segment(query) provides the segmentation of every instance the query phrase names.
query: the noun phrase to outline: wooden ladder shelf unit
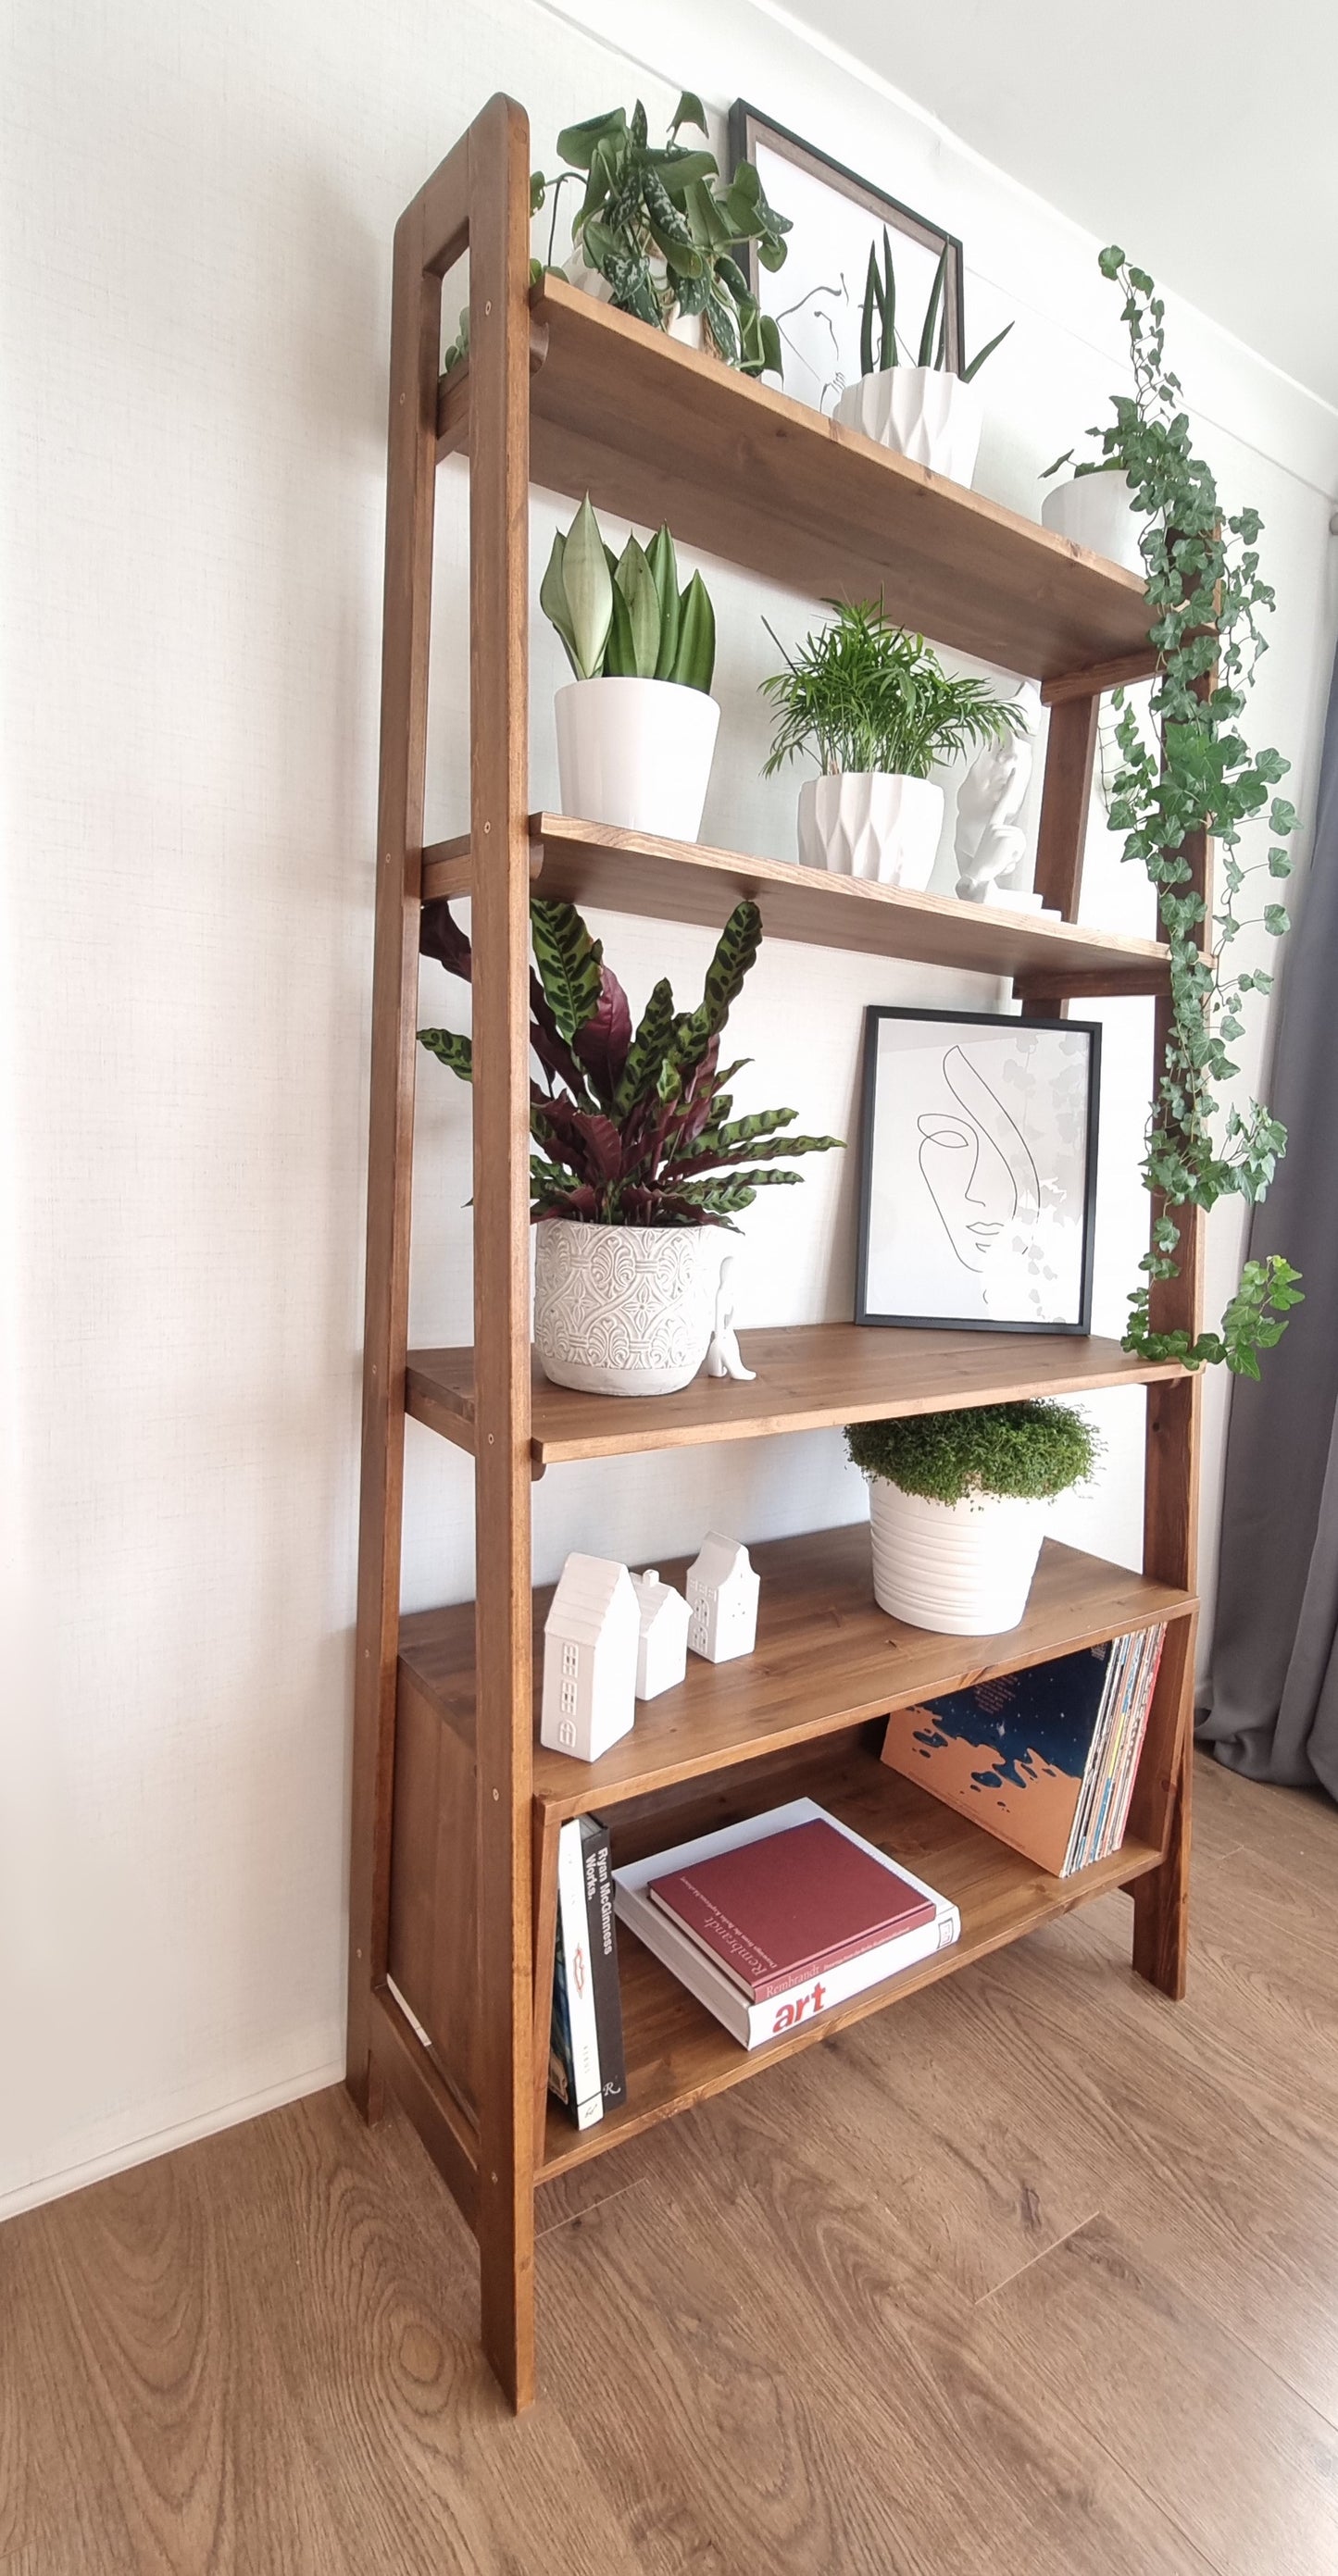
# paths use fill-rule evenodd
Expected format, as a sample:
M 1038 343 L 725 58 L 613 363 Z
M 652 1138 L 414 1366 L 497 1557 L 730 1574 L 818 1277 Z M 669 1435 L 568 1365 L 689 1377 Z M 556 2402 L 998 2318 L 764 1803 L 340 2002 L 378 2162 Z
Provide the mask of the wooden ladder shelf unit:
M 1166 949 L 1076 924 L 1100 693 L 1155 666 L 1141 584 L 1115 567 L 550 279 L 529 289 L 529 125 L 519 106 L 493 98 L 400 219 L 394 255 L 352 1833 L 348 2085 L 370 2119 L 390 2087 L 416 2126 L 479 2240 L 483 2345 L 514 2407 L 534 2395 L 534 2209 L 543 2181 L 1110 1887 L 1132 1890 L 1134 1966 L 1169 1996 L 1184 1991 L 1199 1382 L 1098 1340 L 804 1327 L 746 1335 L 755 1384 L 699 1383 L 673 1399 L 614 1402 L 563 1392 L 531 1374 L 528 1264 L 528 904 L 532 883 L 575 900 L 718 927 L 743 891 L 757 896 L 769 934 L 1009 977 L 1025 1011 L 1052 1013 L 1077 995 L 1153 993 L 1160 1050 L 1170 994 Z M 644 524 L 668 519 L 680 541 L 819 596 L 883 590 L 891 613 L 940 642 L 1040 681 L 1050 714 L 1036 883 L 1064 918 L 1039 921 L 531 813 L 527 777 L 530 481 Z M 1147 1389 L 1143 1574 L 1047 1547 L 1023 1626 L 1006 1638 L 962 1642 L 899 1626 L 873 1607 L 861 1534 L 841 1529 L 759 1548 L 764 1605 L 756 1655 L 730 1667 L 695 1665 L 682 1689 L 640 1711 L 635 1733 L 589 1769 L 536 1750 L 531 1478 L 570 1459 L 780 1433 L 875 1416 L 1123 1384 Z M 761 2051 L 746 2054 L 635 1941 L 621 1943 L 630 2088 L 624 2108 L 583 2133 L 548 2114 L 545 2086 L 558 1826 L 572 1812 L 606 1811 L 624 1858 L 799 1790 L 812 1792 L 960 1901 L 961 1945 Z M 1168 1639 L 1124 1851 L 1069 1880 L 1053 1880 L 874 1760 L 881 1716 L 922 1696 L 1163 1620 Z M 445 893 L 473 902 L 474 1347 L 407 1352 L 411 1161 L 421 905 Z M 468 835 L 429 850 L 423 840 L 434 490 L 438 460 L 456 450 L 469 464 L 471 754 Z M 401 1621 L 399 1604 L 405 1411 L 467 1449 L 475 1463 L 477 1602 Z M 1202 1221 L 1183 1221 L 1180 1277 L 1155 1289 L 1155 1322 L 1198 1326 Z M 442 280 L 469 250 L 470 358 L 440 380 Z M 1204 889 L 1209 852 L 1188 853 Z

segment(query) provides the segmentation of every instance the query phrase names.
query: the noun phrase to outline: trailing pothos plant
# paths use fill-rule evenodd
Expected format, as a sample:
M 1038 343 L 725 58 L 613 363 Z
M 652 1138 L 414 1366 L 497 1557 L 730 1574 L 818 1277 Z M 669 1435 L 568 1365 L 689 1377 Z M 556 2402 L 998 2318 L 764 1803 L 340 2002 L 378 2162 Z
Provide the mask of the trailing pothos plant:
M 750 243 L 763 267 L 775 271 L 784 264 L 790 221 L 769 206 L 755 165 L 743 160 L 722 189 L 716 159 L 708 149 L 687 147 L 677 139 L 683 127 L 707 134 L 703 102 L 692 93 L 682 93 L 663 145 L 650 145 L 645 105 L 637 101 L 630 118 L 621 107 L 566 128 L 557 136 L 557 152 L 571 167 L 550 178 L 536 173 L 531 190 L 534 211 L 576 175 L 585 177 L 585 193 L 572 225 L 573 245 L 609 286 L 612 304 L 663 331 L 676 313 L 701 317 L 707 343 L 725 363 L 753 375 L 783 370 L 780 336 L 774 319 L 762 313 L 736 253 Z
M 1123 689 L 1114 692 L 1120 765 L 1110 793 L 1110 824 L 1125 834 L 1124 859 L 1142 863 L 1156 891 L 1160 921 L 1170 951 L 1171 1023 L 1147 1135 L 1144 1181 L 1160 1202 L 1123 1346 L 1149 1359 L 1177 1359 L 1191 1368 L 1222 1361 L 1235 1373 L 1258 1377 L 1260 1352 L 1276 1344 L 1299 1297 L 1298 1274 L 1281 1254 L 1247 1262 L 1217 1331 L 1154 1331 L 1150 1313 L 1152 1284 L 1176 1275 L 1180 1207 L 1210 1209 L 1225 1196 L 1262 1199 L 1286 1146 L 1285 1130 L 1261 1102 L 1221 1106 L 1216 1091 L 1239 1073 L 1228 1049 L 1243 1036 L 1246 996 L 1271 990 L 1272 976 L 1261 968 L 1233 969 L 1229 952 L 1245 924 L 1237 906 L 1250 878 L 1286 879 L 1295 809 L 1274 791 L 1290 766 L 1275 748 L 1253 752 L 1239 728 L 1257 662 L 1266 645 L 1259 621 L 1276 603 L 1259 570 L 1260 515 L 1250 507 L 1226 516 L 1211 469 L 1193 448 L 1179 380 L 1165 365 L 1163 303 L 1150 276 L 1113 245 L 1100 254 L 1101 271 L 1122 290 L 1134 377 L 1134 393 L 1113 397 L 1114 423 L 1092 433 L 1102 451 L 1077 472 L 1122 469 L 1144 527 L 1141 542 L 1158 664 L 1150 707 L 1160 757 Z M 1188 850 L 1199 834 L 1215 839 L 1220 856 L 1219 889 L 1212 914 L 1195 888 Z M 1267 824 L 1267 854 L 1252 863 L 1241 857 L 1243 828 Z M 1255 919 L 1274 938 L 1289 927 L 1283 904 L 1267 899 Z
M 734 1118 L 728 1087 L 747 1059 L 719 1070 L 720 1033 L 761 945 L 761 918 L 753 902 L 740 902 L 726 924 L 706 975 L 702 1001 L 693 1012 L 677 1013 L 668 979 L 658 981 L 635 1030 L 626 994 L 581 917 L 570 904 L 532 898 L 531 1043 L 541 1078 L 531 1080 L 531 1217 L 625 1226 L 728 1226 L 763 1187 L 798 1183 L 802 1175 L 779 1167 L 786 1158 L 838 1149 L 841 1139 L 786 1135 L 797 1113 L 785 1108 Z M 468 982 L 472 975 L 472 947 L 443 900 L 422 907 L 421 949 Z M 420 1029 L 420 1042 L 465 1081 L 473 1078 L 471 1040 L 448 1028 Z

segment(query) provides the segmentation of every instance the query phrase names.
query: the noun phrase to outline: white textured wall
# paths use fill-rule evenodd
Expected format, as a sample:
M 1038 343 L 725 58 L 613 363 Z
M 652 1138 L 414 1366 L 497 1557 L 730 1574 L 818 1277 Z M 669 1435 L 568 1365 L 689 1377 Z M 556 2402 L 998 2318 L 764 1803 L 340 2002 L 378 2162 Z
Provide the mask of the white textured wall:
M 0 1531 L 17 1584 L 9 1606 L 0 1735 L 0 2211 L 332 2076 L 340 2063 L 344 1888 L 389 250 L 394 217 L 462 124 L 497 86 L 532 103 L 538 160 L 561 122 L 631 93 L 637 75 L 603 43 L 536 1 L 353 0 L 122 0 L 11 1 L 5 35 L 7 269 L 2 329 L 6 867 L 0 974 Z M 636 31 L 652 111 L 685 79 L 721 106 L 741 91 L 965 233 L 975 336 L 1017 311 L 1020 325 L 993 366 L 982 487 L 1032 509 L 1036 470 L 1100 408 L 1118 342 L 1086 241 L 882 92 L 816 56 L 741 0 L 643 0 Z M 1332 618 L 1326 492 L 1338 478 L 1335 418 L 1188 315 L 1181 348 L 1228 486 L 1261 502 L 1282 610 L 1258 713 L 1311 781 Z M 861 1511 L 836 1434 L 553 1472 L 535 1492 L 540 1572 L 574 1545 L 667 1556 L 715 1517 L 752 1538 Z M 850 1133 L 861 1002 L 878 998 L 991 1003 L 992 987 L 778 946 L 765 954 L 736 1018 L 753 1104 L 789 1098 L 807 1125 Z M 717 570 L 725 728 L 706 829 L 737 846 L 789 850 L 794 786 L 756 779 L 765 739 L 754 687 L 772 657 L 758 612 L 792 630 L 808 605 Z M 853 1171 L 832 1158 L 748 1218 L 740 1306 L 745 1322 L 849 1312 Z M 465 1095 L 423 1062 L 413 1327 L 425 1339 L 468 1335 Z M 1097 1325 L 1117 1329 L 1144 1213 L 1126 1166 L 1137 1139 L 1145 1010 L 1111 1008 Z M 454 829 L 463 814 L 462 477 L 442 472 L 429 829 Z M 411 1424 L 406 1599 L 464 1597 L 473 1579 L 467 1463 Z M 1070 1531 L 1127 1558 L 1137 1550 L 1138 1397 L 1101 1406 L 1112 1454 L 1103 1491 L 1067 1513 Z M 705 933 L 601 923 L 636 1002 L 667 960 L 688 989 L 709 952 Z M 534 801 L 555 789 L 548 705 L 559 657 L 543 632 L 535 653 Z M 1137 917 L 1112 851 L 1091 863 L 1090 917 Z M 461 992 L 426 969 L 425 1016 L 456 1010 Z M 588 0 L 579 14 L 615 38 L 626 12 Z M 555 511 L 535 502 L 534 554 L 545 553 Z

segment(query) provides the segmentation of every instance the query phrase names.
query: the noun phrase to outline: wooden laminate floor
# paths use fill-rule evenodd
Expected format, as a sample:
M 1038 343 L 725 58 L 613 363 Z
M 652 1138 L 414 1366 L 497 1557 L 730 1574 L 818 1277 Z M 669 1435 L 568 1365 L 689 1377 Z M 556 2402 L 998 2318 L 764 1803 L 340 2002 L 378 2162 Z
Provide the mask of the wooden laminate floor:
M 1191 1997 L 1172 2008 L 1128 1973 L 1128 1903 L 1114 1896 L 549 2188 L 541 2213 L 539 2284 L 543 2394 L 531 2417 L 510 2420 L 476 2351 L 472 2243 L 411 2133 L 397 2118 L 370 2134 L 334 2091 L 106 2182 L 0 2228 L 0 2576 L 355 2576 L 641 2576 L 809 2576 L 1338 2576 L 1338 1812 L 1323 1801 L 1248 1787 L 1200 1762 Z

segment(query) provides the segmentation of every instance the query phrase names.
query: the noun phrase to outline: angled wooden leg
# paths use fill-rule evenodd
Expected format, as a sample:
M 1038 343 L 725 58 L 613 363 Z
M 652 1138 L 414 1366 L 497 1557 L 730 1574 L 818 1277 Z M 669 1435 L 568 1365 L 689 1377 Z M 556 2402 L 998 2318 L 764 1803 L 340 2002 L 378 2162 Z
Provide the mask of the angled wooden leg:
M 470 131 L 470 479 L 473 934 L 474 1340 L 477 1421 L 484 1427 L 475 1455 L 478 1864 L 477 2217 L 484 2347 L 506 2394 L 518 2412 L 534 2398 L 534 2163 L 531 1832 L 532 1736 L 530 1500 L 528 610 L 529 406 L 529 136 L 523 111 L 498 97 Z
M 1134 1907 L 1133 1965 L 1138 1973 L 1173 2000 L 1181 2000 L 1186 1990 L 1193 1695 L 1197 1617 L 1192 1614 L 1169 1624 L 1130 1814 L 1130 1829 L 1139 1841 L 1162 1844 L 1164 1855 L 1161 1867 L 1131 1884 Z

